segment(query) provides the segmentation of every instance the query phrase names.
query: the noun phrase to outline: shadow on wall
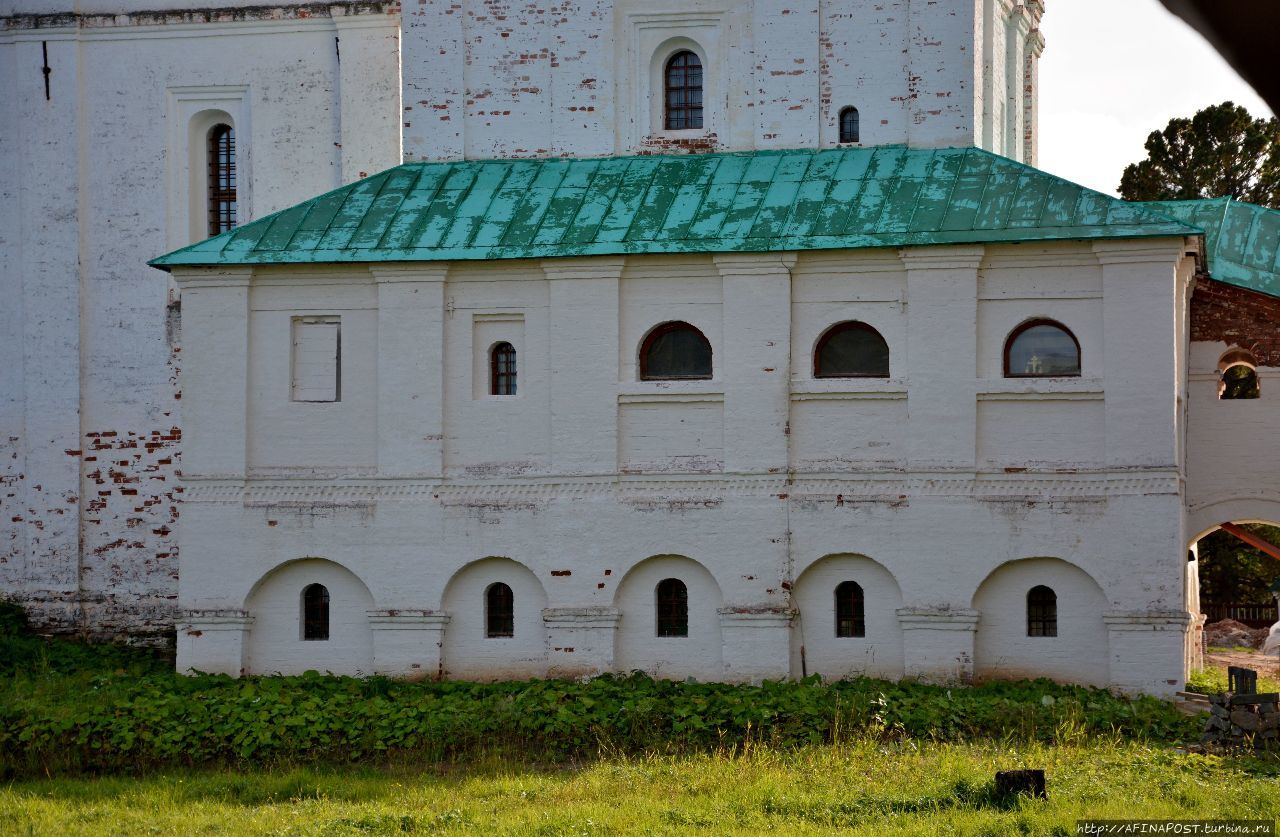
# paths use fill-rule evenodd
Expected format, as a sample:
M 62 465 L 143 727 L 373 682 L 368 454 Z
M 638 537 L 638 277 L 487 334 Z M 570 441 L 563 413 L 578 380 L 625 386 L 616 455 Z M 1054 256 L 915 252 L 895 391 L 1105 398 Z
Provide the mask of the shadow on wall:
M 656 677 L 678 680 L 691 677 L 704 681 L 719 680 L 724 674 L 719 609 L 722 604 L 721 590 L 704 565 L 686 557 L 667 555 L 645 559 L 631 569 L 620 583 L 615 598 L 615 606 L 622 614 L 615 636 L 614 667 L 621 672 L 642 670 Z M 680 584 L 684 586 L 683 626 L 680 617 Z M 679 584 L 664 583 L 671 579 Z
M 897 612 L 903 605 L 900 588 L 892 574 L 881 564 L 865 556 L 843 554 L 824 557 L 806 568 L 797 579 L 792 592 L 792 604 L 798 612 L 792 631 L 792 674 L 798 676 L 805 672 L 833 679 L 863 675 L 893 679 L 903 677 L 903 638 Z M 799 655 L 804 648 L 804 666 Z
M 456 573 L 445 588 L 442 608 L 450 617 L 444 633 L 442 666 L 445 677 L 475 680 L 522 679 L 545 676 L 548 663 L 547 638 L 542 612 L 547 605 L 546 591 L 533 572 L 521 563 L 505 557 L 488 557 L 469 564 Z
M 372 673 L 373 643 L 367 612 L 373 607 L 373 599 L 367 587 L 351 572 L 337 563 L 322 558 L 304 558 L 279 566 L 263 577 L 246 599 L 246 609 L 253 619 L 248 638 L 245 668 L 249 674 L 300 674 L 308 670 L 344 675 L 365 676 Z
M 972 607 L 980 612 L 975 641 L 974 675 L 979 679 L 1011 679 L 1047 677 L 1058 681 L 1103 686 L 1109 683 L 1108 631 L 1103 619 L 1109 605 L 1105 593 L 1089 574 L 1072 564 L 1056 558 L 1030 558 L 1003 563 L 984 580 L 973 597 Z

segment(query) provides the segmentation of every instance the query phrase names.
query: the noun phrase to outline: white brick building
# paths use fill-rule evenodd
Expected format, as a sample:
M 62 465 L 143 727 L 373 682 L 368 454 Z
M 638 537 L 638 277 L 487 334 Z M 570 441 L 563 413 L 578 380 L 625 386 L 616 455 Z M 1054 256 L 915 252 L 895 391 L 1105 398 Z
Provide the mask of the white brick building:
M 1180 685 L 1194 640 L 1195 578 L 1186 547 L 1223 520 L 1277 519 L 1265 445 L 1228 469 L 1196 456 L 1228 427 L 1269 428 L 1269 271 L 1234 274 L 1200 231 L 1229 244 L 1228 229 L 1120 203 L 987 152 L 1034 164 L 1039 3 L 650 3 L 604 0 L 551 5 L 429 1 L 405 9 L 357 4 L 111 14 L 115 9 L 0 8 L 0 75 L 19 107 L 0 116 L 5 289 L 22 304 L 6 309 L 0 436 L 6 443 L 3 585 L 51 623 L 109 634 L 178 625 L 179 667 L 235 673 L 308 670 L 492 677 L 645 669 L 665 676 L 734 679 L 857 672 L 948 678 L 1043 675 L 1167 694 Z M 1241 287 L 1256 337 L 1195 325 L 1191 289 L 1209 273 Z M 231 170 L 211 157 L 219 125 L 232 131 L 237 230 L 167 257 L 168 279 L 145 259 L 204 238 Z M 1261 369 L 1262 399 L 1222 405 L 1215 390 L 1220 358 L 1235 348 Z M 1250 214 L 1240 255 L 1264 263 L 1272 216 Z M 1020 335 L 1075 359 L 1019 355 Z

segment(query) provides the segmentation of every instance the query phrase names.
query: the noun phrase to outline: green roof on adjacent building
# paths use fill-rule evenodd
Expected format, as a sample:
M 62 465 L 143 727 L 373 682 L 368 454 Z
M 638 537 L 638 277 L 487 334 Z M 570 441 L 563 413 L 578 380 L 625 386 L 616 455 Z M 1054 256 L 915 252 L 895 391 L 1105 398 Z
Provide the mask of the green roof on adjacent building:
M 1141 204 L 1159 213 L 1204 230 L 1207 267 L 1210 276 L 1216 280 L 1280 297 L 1280 211 L 1225 198 L 1198 200 L 1150 202 Z
M 1140 205 L 1127 203 L 977 148 L 937 149 L 883 147 L 575 159 L 502 160 L 404 164 L 151 261 L 153 266 L 330 263 L 532 258 L 653 253 L 778 251 L 1189 235 L 1201 231 Z

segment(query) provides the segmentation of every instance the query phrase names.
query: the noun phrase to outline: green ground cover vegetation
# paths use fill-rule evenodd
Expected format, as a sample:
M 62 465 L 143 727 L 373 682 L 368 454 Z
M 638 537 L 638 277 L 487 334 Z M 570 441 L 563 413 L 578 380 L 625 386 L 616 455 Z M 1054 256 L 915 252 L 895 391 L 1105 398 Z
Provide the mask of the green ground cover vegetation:
M 816 832 L 849 828 L 854 833 L 1070 833 L 1079 817 L 1273 817 L 1280 808 L 1280 765 L 1275 760 L 1195 755 L 1176 747 L 1197 738 L 1202 723 L 1153 698 L 1124 699 L 1102 690 L 1028 681 L 956 689 L 864 679 L 822 684 L 817 678 L 752 686 L 657 681 L 641 676 L 486 684 L 308 676 L 263 678 L 179 677 L 162 654 L 31 636 L 14 609 L 0 610 L 0 833 L 390 833 L 442 831 L 542 834 Z M 995 770 L 1043 766 L 1050 776 L 1050 800 L 997 799 L 991 782 Z

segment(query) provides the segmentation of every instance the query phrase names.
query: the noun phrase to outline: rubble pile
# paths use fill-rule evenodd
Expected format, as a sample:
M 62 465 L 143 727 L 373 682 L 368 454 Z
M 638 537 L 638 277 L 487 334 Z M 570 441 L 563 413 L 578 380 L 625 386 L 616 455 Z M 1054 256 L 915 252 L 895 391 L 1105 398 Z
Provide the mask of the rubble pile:
M 1205 626 L 1203 630 L 1206 644 L 1211 646 L 1228 647 L 1242 646 L 1252 648 L 1261 648 L 1269 633 L 1269 628 L 1253 629 L 1242 623 L 1228 618 Z
M 1280 734 L 1280 694 L 1274 693 L 1252 694 L 1235 694 L 1229 692 L 1209 697 L 1209 715 L 1201 740 L 1201 744 L 1216 745 L 1229 748 L 1251 745 L 1258 749 L 1274 747 Z

